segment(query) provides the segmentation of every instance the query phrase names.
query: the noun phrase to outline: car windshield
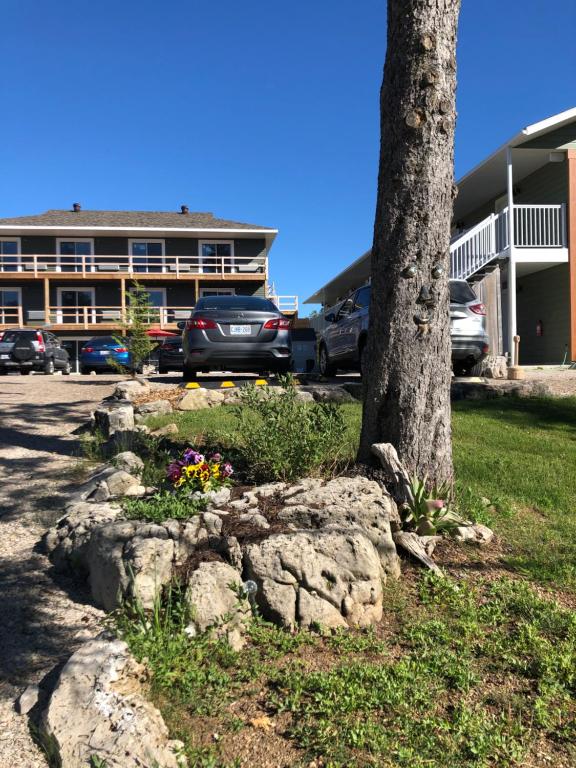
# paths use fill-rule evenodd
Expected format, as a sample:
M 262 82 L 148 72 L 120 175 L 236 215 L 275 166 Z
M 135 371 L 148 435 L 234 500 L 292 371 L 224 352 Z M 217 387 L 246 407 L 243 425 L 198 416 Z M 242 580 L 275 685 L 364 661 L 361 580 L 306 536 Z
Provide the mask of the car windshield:
M 195 310 L 236 310 L 253 311 L 276 312 L 278 311 L 275 305 L 267 299 L 259 297 L 249 296 L 245 297 L 235 296 L 216 296 L 212 297 L 204 297 L 198 300 Z
M 108 336 L 104 336 L 102 337 L 96 337 L 86 342 L 85 346 L 90 347 L 96 348 L 100 347 L 117 346 L 126 346 L 126 341 L 118 337 Z
M 28 340 L 35 341 L 39 338 L 36 331 L 5 331 L 3 335 L 0 335 L 0 340 L 4 343 L 14 343 L 19 340 Z
M 465 304 L 478 299 L 466 281 L 462 280 L 449 281 L 450 299 L 451 303 Z

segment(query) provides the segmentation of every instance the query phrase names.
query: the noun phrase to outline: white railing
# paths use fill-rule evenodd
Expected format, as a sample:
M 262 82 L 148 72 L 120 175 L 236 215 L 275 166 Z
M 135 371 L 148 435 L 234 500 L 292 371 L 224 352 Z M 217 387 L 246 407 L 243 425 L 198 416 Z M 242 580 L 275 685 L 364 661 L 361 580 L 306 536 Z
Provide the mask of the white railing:
M 565 205 L 561 204 L 553 205 L 514 205 L 514 215 L 515 243 L 516 247 L 531 248 L 544 248 L 566 247 Z
M 213 275 L 227 277 L 231 275 L 256 275 L 263 280 L 267 274 L 267 256 L 246 257 L 232 256 L 223 257 L 179 256 L 145 257 L 126 255 L 94 255 L 18 254 L 0 257 L 0 272 L 23 272 L 39 276 L 49 272 L 85 274 L 115 274 L 124 273 L 134 277 L 140 274 L 160 274 L 173 275 L 178 278 L 190 275 Z
M 450 246 L 451 266 L 451 278 L 467 279 L 496 257 L 503 257 L 509 246 L 508 208 L 504 208 L 500 213 L 491 215 L 463 234 L 454 238 Z M 515 248 L 565 248 L 567 244 L 565 204 L 547 205 L 522 205 L 514 205 Z
M 21 306 L 0 306 L 0 326 L 10 326 L 21 327 L 23 324 L 23 310 Z
M 450 244 L 451 277 L 455 279 L 466 279 L 495 257 L 496 253 L 496 214 L 491 215 L 456 239 Z
M 287 312 L 294 313 L 298 311 L 298 295 L 272 295 L 268 297 L 276 306 L 281 312 Z

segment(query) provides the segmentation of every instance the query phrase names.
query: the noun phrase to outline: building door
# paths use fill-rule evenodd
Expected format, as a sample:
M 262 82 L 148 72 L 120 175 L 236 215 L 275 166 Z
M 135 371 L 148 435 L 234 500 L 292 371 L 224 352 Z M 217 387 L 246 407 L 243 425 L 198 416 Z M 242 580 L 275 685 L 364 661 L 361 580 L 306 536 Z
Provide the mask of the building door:
M 75 288 L 57 288 L 58 299 L 57 316 L 57 322 L 63 324 L 80 324 L 85 322 L 96 323 L 95 310 L 95 292 L 94 288 Z M 92 308 L 90 311 L 83 308 Z

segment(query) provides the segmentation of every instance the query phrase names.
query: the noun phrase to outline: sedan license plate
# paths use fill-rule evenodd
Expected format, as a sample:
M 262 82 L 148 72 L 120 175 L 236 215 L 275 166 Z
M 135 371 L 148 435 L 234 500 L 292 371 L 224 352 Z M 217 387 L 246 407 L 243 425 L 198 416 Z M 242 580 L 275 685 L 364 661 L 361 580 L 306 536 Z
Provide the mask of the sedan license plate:
M 110 355 L 110 352 L 107 350 L 101 350 L 100 353 L 100 355 L 106 355 L 106 356 Z
M 230 325 L 230 335 L 240 335 L 244 336 L 251 335 L 251 325 Z

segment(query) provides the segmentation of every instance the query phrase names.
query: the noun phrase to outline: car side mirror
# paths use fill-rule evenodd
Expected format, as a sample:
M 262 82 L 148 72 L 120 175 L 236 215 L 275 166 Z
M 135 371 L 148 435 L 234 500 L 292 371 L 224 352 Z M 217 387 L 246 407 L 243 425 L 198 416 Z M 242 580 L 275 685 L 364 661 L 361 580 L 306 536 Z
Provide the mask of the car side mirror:
M 177 322 L 177 328 L 180 330 L 185 330 L 186 324 L 186 322 L 184 321 L 181 321 Z
M 336 315 L 332 312 L 331 312 L 325 315 L 325 321 L 329 323 L 334 323 L 336 320 Z

